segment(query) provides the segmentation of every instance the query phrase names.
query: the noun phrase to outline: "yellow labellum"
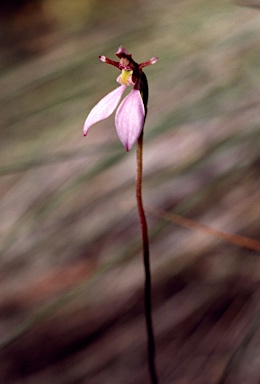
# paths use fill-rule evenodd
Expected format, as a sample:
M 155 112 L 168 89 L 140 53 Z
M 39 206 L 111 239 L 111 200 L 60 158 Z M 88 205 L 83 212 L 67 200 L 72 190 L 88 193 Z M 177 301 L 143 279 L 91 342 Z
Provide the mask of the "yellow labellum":
M 133 71 L 131 70 L 127 70 L 123 69 L 121 74 L 120 79 L 121 84 L 128 85 L 128 78 L 132 75 Z

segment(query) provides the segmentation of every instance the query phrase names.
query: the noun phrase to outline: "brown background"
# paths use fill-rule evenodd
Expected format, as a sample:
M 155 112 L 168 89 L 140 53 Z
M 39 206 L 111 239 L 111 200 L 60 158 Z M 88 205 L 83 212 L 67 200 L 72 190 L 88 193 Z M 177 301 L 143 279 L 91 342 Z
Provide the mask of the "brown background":
M 0 218 L 0 382 L 4 384 L 107 384 L 111 383 L 138 384 L 148 383 L 145 328 L 143 308 L 143 272 L 139 225 L 135 202 L 135 148 L 127 154 L 116 136 L 113 116 L 92 128 L 87 138 L 83 138 L 82 125 L 89 111 L 100 98 L 116 87 L 117 70 L 100 62 L 97 57 L 103 54 L 115 60 L 114 52 L 122 44 L 139 63 L 157 55 L 160 61 L 145 70 L 150 84 L 149 110 L 145 130 L 144 167 L 144 197 L 149 225 L 153 282 L 153 310 L 160 384 L 258 384 L 260 380 L 259 359 L 259 254 L 254 243 L 234 245 L 234 238 L 224 240 L 209 232 L 208 227 L 257 240 L 259 236 L 259 168 L 260 14 L 258 8 L 246 8 L 225 0 L 214 2 L 195 0 L 73 1 L 56 0 L 18 4 L 1 5 L 0 52 Z M 163 217 L 165 212 L 178 214 L 205 225 L 204 229 L 177 225 L 174 217 Z M 153 209 L 161 209 L 159 216 Z

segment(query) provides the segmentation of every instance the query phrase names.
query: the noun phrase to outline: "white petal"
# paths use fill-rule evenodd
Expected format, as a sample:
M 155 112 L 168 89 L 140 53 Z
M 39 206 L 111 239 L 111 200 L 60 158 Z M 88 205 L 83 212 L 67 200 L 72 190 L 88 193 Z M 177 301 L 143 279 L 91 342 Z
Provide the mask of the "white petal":
M 122 96 L 122 95 L 126 88 L 126 85 L 121 85 L 121 86 L 117 88 L 108 94 L 98 102 L 90 112 L 86 120 L 85 121 L 83 131 L 84 132 L 84 136 L 86 136 L 89 129 L 93 124 L 106 118 L 112 114 L 116 108 Z
M 115 123 L 118 135 L 122 143 L 127 151 L 129 151 L 137 140 L 140 135 L 143 128 L 145 113 L 143 102 L 139 90 L 133 89 L 125 98 L 120 105 L 116 113 L 115 119 Z

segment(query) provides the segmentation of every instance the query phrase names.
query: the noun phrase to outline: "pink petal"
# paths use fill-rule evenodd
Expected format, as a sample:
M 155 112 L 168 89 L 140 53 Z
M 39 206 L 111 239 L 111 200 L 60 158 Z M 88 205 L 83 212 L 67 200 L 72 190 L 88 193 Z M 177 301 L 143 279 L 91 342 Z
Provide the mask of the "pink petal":
M 116 113 L 115 120 L 116 129 L 119 137 L 126 150 L 129 151 L 137 140 L 140 135 L 143 128 L 145 113 L 143 102 L 139 90 L 133 89 L 125 98 L 120 105 Z
M 93 124 L 106 118 L 112 114 L 116 108 L 127 86 L 125 85 L 121 85 L 121 86 L 117 88 L 108 94 L 98 102 L 90 112 L 86 120 L 85 121 L 83 130 L 84 134 L 84 136 L 86 136 L 89 129 Z

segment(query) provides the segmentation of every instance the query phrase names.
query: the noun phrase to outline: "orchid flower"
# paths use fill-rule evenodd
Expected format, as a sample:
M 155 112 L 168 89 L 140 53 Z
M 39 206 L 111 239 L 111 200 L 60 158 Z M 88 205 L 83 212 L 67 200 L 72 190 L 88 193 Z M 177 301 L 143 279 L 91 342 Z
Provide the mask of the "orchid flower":
M 147 111 L 148 93 L 148 85 L 146 77 L 142 70 L 143 67 L 156 63 L 159 58 L 155 57 L 145 62 L 138 64 L 132 59 L 132 55 L 127 52 L 123 47 L 119 47 L 115 55 L 121 60 L 118 62 L 100 55 L 99 59 L 103 62 L 112 65 L 121 70 L 121 74 L 116 80 L 121 85 L 108 94 L 98 102 L 90 112 L 86 120 L 85 121 L 83 131 L 85 136 L 86 136 L 90 127 L 94 124 L 110 116 L 116 109 L 124 92 L 128 86 L 132 86 L 133 88 L 130 93 L 126 96 L 117 109 L 115 117 L 115 124 L 118 136 L 127 151 L 129 151 L 135 143 L 142 132 Z

